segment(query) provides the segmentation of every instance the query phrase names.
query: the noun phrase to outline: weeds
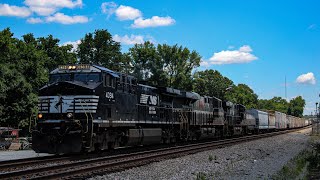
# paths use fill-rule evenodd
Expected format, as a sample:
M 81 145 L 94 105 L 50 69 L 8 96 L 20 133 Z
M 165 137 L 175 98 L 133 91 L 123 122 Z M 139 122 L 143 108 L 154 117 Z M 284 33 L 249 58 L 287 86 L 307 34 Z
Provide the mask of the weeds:
M 310 151 L 305 150 L 301 152 L 297 155 L 297 156 L 290 160 L 288 164 L 282 167 L 282 168 L 277 174 L 273 176 L 273 179 L 301 179 L 301 176 L 305 176 L 306 167 L 308 166 L 309 162 L 307 161 L 309 158 L 311 154 Z
M 197 173 L 197 175 L 196 180 L 206 180 L 207 178 L 205 173 L 201 172 Z
M 208 158 L 210 162 L 214 160 L 216 161 L 217 160 L 217 156 L 215 154 L 214 156 L 210 155 L 209 154 L 209 158 Z
M 318 173 L 320 169 L 320 142 L 314 143 L 313 144 L 311 139 L 312 148 L 307 150 L 304 150 L 297 155 L 297 156 L 292 159 L 275 175 L 274 175 L 272 179 L 316 179 L 312 176 L 315 175 L 318 177 Z
M 208 158 L 210 162 L 213 160 L 213 156 L 211 155 L 209 155 L 209 158 Z

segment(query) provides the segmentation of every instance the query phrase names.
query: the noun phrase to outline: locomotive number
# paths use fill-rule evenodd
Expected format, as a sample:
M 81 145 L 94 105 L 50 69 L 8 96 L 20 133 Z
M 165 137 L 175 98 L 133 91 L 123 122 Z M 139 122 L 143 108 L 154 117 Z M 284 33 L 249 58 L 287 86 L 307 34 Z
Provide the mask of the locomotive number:
M 114 94 L 111 92 L 106 92 L 106 98 L 113 99 L 114 98 Z
M 156 114 L 156 110 L 155 107 L 149 107 L 149 114 Z

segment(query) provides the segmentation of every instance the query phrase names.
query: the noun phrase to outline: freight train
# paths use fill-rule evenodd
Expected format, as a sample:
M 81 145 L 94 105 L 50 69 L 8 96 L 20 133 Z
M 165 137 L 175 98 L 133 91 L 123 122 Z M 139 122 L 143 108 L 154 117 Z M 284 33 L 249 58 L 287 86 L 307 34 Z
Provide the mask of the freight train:
M 196 93 L 167 87 L 154 87 L 138 83 L 137 79 L 133 76 L 111 70 L 107 68 L 95 65 L 79 64 L 75 65 L 62 65 L 50 72 L 48 84 L 39 89 L 39 111 L 37 124 L 32 133 L 32 147 L 35 152 L 42 153 L 62 154 L 87 152 L 139 145 L 145 145 L 195 140 L 206 138 L 217 138 L 258 133 L 262 131 L 300 127 L 308 125 L 310 121 L 290 116 L 275 111 L 265 112 L 253 109 L 247 111 L 244 105 L 229 102 L 225 102 L 216 97 L 202 96 Z

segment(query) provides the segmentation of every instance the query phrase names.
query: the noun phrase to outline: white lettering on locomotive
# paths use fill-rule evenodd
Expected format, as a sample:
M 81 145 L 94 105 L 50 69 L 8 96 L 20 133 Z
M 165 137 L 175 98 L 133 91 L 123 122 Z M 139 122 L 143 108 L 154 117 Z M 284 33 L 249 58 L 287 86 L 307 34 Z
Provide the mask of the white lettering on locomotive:
M 106 92 L 106 98 L 110 99 L 114 99 L 114 94 L 111 92 Z
M 140 98 L 140 102 L 141 104 L 156 105 L 158 104 L 158 96 L 156 96 L 145 94 L 141 94 Z
M 157 105 L 157 96 L 149 96 L 149 100 L 148 104 L 155 105 Z

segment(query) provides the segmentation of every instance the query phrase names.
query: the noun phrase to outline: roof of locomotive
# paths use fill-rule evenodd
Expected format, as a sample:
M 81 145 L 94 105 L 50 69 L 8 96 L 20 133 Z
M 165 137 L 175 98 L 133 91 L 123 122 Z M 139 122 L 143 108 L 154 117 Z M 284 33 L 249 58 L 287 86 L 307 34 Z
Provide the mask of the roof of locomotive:
M 82 64 L 76 64 L 72 65 L 59 65 L 58 68 L 55 69 L 50 72 L 50 74 L 66 73 L 79 72 L 91 73 L 94 72 L 104 72 L 108 73 L 113 76 L 115 77 L 119 77 L 119 73 L 120 75 L 121 73 L 116 72 L 104 67 L 96 65 Z

